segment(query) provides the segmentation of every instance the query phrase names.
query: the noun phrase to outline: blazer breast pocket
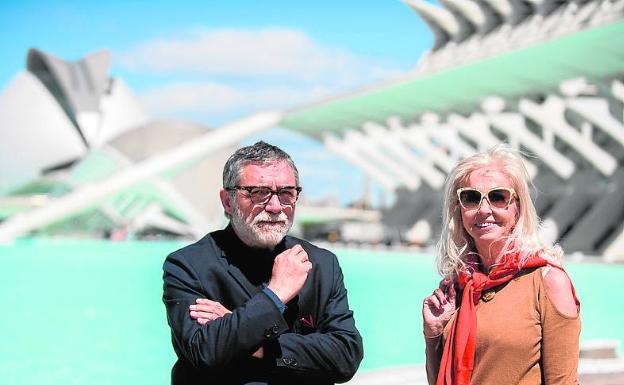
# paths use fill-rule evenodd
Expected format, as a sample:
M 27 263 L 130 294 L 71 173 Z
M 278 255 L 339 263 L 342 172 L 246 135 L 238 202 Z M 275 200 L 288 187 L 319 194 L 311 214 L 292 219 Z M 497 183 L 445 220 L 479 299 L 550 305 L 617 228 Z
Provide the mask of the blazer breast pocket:
M 317 331 L 316 326 L 316 321 L 313 315 L 300 315 L 295 321 L 293 326 L 295 333 L 304 335 L 316 332 Z

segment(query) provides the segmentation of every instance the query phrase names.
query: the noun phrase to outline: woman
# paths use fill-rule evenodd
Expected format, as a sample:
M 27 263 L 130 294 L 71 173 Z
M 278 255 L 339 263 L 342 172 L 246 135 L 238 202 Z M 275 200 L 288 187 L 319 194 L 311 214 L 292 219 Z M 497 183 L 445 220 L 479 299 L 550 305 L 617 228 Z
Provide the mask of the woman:
M 579 304 L 571 282 L 560 264 L 562 250 L 558 247 L 545 247 L 538 240 L 538 218 L 529 193 L 529 177 L 520 157 L 507 146 L 498 146 L 487 152 L 474 155 L 459 162 L 447 179 L 444 206 L 444 223 L 437 260 L 439 273 L 444 277 L 437 289 L 423 301 L 423 317 L 428 379 L 430 385 L 471 384 L 485 385 L 538 384 L 577 384 L 578 346 L 580 330 Z

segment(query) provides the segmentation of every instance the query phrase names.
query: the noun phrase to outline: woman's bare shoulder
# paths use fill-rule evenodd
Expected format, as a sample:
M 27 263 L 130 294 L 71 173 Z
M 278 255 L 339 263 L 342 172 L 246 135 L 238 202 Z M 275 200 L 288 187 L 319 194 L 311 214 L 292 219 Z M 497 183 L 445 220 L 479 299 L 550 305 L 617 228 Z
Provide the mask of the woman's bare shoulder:
M 547 295 L 551 302 L 561 314 L 567 317 L 576 317 L 578 313 L 578 310 L 573 292 L 572 284 L 568 275 L 561 269 L 553 267 L 545 267 L 545 272 L 543 276 L 543 280 Z

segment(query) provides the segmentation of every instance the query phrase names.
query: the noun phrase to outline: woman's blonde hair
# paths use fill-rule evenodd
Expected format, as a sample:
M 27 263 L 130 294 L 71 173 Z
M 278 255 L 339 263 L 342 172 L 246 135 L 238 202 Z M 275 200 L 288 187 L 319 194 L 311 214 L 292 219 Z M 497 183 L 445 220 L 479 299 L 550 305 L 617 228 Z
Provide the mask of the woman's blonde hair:
M 472 261 L 477 252 L 473 240 L 463 227 L 459 202 L 456 193 L 457 189 L 463 187 L 472 172 L 485 166 L 495 166 L 512 181 L 512 187 L 517 195 L 518 212 L 517 221 L 511 233 L 505 240 L 501 253 L 501 259 L 506 255 L 519 253 L 523 259 L 535 253 L 542 252 L 546 258 L 560 259 L 562 252 L 559 246 L 545 248 L 538 237 L 539 219 L 530 195 L 530 178 L 519 152 L 506 145 L 500 144 L 485 152 L 476 154 L 461 160 L 449 174 L 446 180 L 444 198 L 442 234 L 438 243 L 437 266 L 439 272 L 442 276 L 450 277 L 463 271 L 468 272 L 469 268 L 468 261 Z

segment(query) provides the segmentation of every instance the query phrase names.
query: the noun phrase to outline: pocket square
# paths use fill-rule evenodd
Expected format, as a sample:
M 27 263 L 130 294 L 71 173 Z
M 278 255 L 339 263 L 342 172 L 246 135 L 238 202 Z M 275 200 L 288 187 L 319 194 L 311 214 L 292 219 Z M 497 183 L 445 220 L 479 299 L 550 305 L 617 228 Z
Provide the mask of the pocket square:
M 315 326 L 315 324 L 314 319 L 312 315 L 306 315 L 308 316 L 301 317 L 299 320 L 303 326 L 310 328 L 314 328 Z

